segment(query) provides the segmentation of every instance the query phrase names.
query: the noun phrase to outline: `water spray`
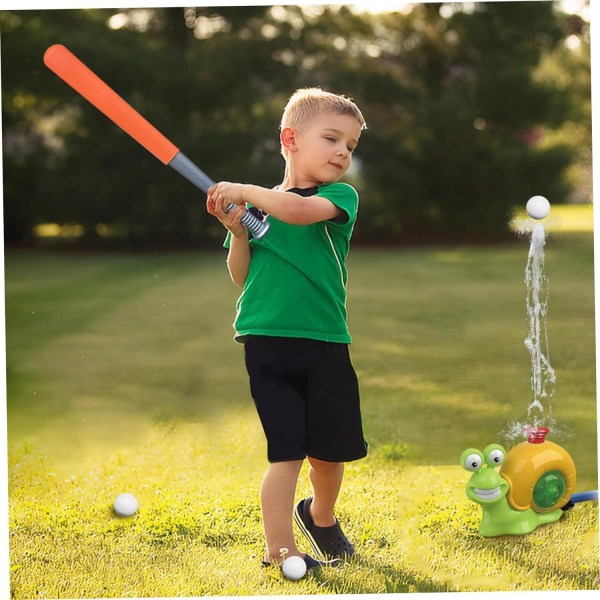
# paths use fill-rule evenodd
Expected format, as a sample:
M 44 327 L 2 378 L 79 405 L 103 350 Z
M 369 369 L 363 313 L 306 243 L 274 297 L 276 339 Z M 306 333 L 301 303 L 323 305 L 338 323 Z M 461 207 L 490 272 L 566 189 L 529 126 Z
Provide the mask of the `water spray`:
M 554 395 L 555 373 L 550 363 L 547 330 L 548 292 L 548 283 L 544 268 L 544 260 L 545 232 L 542 223 L 536 223 L 532 231 L 531 242 L 525 276 L 526 287 L 527 291 L 526 302 L 528 325 L 528 334 L 525 340 L 525 345 L 529 352 L 531 359 L 531 385 L 533 397 L 532 401 L 528 408 L 528 417 L 533 419 L 534 424 L 538 423 L 534 412 L 544 413 L 544 402 L 548 402 L 548 411 L 550 411 L 550 403 Z

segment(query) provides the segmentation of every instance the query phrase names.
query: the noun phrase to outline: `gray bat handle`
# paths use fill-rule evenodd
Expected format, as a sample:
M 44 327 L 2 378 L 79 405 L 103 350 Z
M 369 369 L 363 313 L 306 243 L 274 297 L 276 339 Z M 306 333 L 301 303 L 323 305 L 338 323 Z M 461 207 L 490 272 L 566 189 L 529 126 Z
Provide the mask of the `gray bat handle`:
M 206 193 L 215 182 L 179 150 L 168 164 L 170 166 L 196 186 Z M 263 221 L 247 210 L 246 210 L 241 220 L 242 225 L 248 228 L 256 239 L 260 239 L 268 232 L 270 225 L 267 221 Z M 226 209 L 230 210 L 236 205 L 230 204 Z

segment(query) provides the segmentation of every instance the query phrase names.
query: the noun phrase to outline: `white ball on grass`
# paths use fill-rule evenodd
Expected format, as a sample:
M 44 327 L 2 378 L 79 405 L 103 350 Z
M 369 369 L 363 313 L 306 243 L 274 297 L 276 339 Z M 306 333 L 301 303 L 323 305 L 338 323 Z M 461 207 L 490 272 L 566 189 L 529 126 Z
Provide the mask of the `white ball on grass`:
M 543 219 L 549 215 L 550 209 L 550 203 L 545 197 L 537 195 L 529 199 L 526 205 L 526 210 L 529 216 L 534 219 L 539 220 Z
M 284 560 L 282 566 L 282 570 L 285 577 L 292 580 L 298 580 L 302 578 L 306 574 L 307 568 L 306 562 L 302 558 L 298 556 L 292 556 Z
M 137 511 L 139 506 L 136 497 L 129 493 L 123 493 L 116 498 L 114 502 L 114 509 L 117 515 L 124 517 L 129 517 L 134 515 Z

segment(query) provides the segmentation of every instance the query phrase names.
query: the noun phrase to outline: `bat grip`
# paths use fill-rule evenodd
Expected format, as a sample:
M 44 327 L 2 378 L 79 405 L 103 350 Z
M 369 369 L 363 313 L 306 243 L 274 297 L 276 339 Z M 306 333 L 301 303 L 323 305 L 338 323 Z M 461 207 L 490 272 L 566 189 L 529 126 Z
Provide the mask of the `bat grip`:
M 168 164 L 170 166 L 196 186 L 206 193 L 215 182 L 179 150 Z M 261 220 L 250 212 L 246 211 L 241 220 L 241 223 L 250 230 L 256 239 L 262 238 L 268 231 L 270 226 L 268 222 Z
M 270 227 L 269 223 L 260 219 L 247 209 L 239 222 L 252 232 L 254 239 L 259 239 L 265 236 Z M 227 207 L 227 213 L 237 205 L 233 204 L 229 204 Z
M 198 167 L 180 151 L 178 151 L 168 164 L 170 166 L 199 188 L 206 193 L 208 190 L 215 182 Z

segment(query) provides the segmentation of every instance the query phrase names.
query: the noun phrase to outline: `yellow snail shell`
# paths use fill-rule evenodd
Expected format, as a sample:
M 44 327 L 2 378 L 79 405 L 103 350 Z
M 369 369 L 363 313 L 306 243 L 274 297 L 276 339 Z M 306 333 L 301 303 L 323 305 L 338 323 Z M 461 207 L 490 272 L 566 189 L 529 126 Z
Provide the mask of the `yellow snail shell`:
M 517 510 L 525 510 L 531 507 L 535 512 L 542 513 L 551 512 L 567 504 L 575 488 L 576 480 L 576 471 L 574 462 L 571 457 L 561 446 L 547 440 L 540 443 L 521 442 L 508 453 L 499 473 L 510 484 L 507 498 L 511 506 Z

